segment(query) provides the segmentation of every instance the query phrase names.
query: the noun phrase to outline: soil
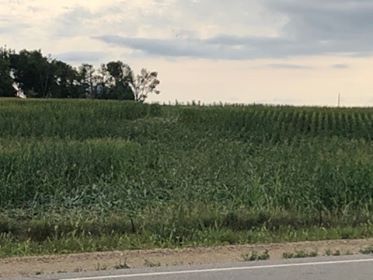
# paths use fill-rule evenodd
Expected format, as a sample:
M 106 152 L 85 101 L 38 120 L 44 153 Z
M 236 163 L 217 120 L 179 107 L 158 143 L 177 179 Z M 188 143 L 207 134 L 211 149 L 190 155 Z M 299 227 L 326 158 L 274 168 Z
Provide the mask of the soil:
M 150 250 L 105 252 L 62 255 L 43 256 L 27 257 L 16 257 L 0 259 L 0 277 L 28 276 L 44 274 L 90 271 L 122 269 L 126 267 L 131 268 L 139 268 L 157 266 L 194 265 L 211 264 L 218 264 L 244 261 L 243 255 L 250 255 L 254 251 L 260 253 L 268 250 L 271 260 L 277 260 L 282 259 L 283 252 L 294 253 L 295 251 L 318 252 L 319 255 L 325 255 L 327 250 L 333 253 L 339 250 L 342 255 L 349 254 L 358 254 L 361 249 L 373 245 L 373 239 L 368 239 L 364 240 L 344 240 L 309 242 L 254 245 L 224 246 L 204 248 L 200 247 L 196 248 L 187 248 L 175 250 L 168 249 Z

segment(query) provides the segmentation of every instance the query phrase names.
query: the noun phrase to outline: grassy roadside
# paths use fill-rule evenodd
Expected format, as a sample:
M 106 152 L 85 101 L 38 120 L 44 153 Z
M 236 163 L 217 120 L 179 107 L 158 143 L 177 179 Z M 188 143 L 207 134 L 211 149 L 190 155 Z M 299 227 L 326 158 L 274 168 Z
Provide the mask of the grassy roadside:
M 0 237 L 0 258 L 19 256 L 30 256 L 60 254 L 113 251 L 154 249 L 165 248 L 179 248 L 230 245 L 259 244 L 263 244 L 289 242 L 312 241 L 343 239 L 352 239 L 369 238 L 373 236 L 373 226 L 362 226 L 356 227 L 347 227 L 325 228 L 313 227 L 302 229 L 281 228 L 276 231 L 270 231 L 265 228 L 255 230 L 247 231 L 217 230 L 195 231 L 192 236 L 184 236 L 184 240 L 182 244 L 169 238 L 160 239 L 160 236 L 151 232 L 145 232 L 141 234 L 114 234 L 98 236 L 92 236 L 89 234 L 74 235 L 73 233 L 56 239 L 49 239 L 39 242 L 38 241 L 26 240 L 21 241 L 14 238 L 10 235 L 2 234 Z
M 353 239 L 368 238 L 373 236 L 373 226 L 362 226 L 360 227 L 342 227 L 326 229 L 321 229 L 317 227 L 297 230 L 286 228 L 275 231 L 269 231 L 266 229 L 261 229 L 250 231 L 239 231 L 225 230 L 195 231 L 192 237 L 184 237 L 184 241 L 182 245 L 169 239 L 159 240 L 159 235 L 149 232 L 139 234 L 128 234 L 122 235 L 116 234 L 97 237 L 91 236 L 89 234 L 77 236 L 72 235 L 55 239 L 50 239 L 40 242 L 28 240 L 22 241 L 15 239 L 10 235 L 6 235 L 2 234 L 0 238 L 0 257 L 26 256 L 91 252 L 100 252 L 122 250 L 156 249 L 161 248 L 184 248 L 200 246 L 209 246 L 232 245 L 277 243 L 286 242 L 313 241 L 342 239 Z
M 242 212 L 240 216 L 235 216 L 231 214 L 215 216 L 215 220 L 205 219 L 201 216 L 192 218 L 191 217 L 180 219 L 180 216 L 161 222 L 162 215 L 150 221 L 150 217 L 132 218 L 132 222 L 127 216 L 103 216 L 98 219 L 96 215 L 80 212 L 79 216 L 75 214 L 68 216 L 54 215 L 29 221 L 16 220 L 3 217 L 0 228 L 3 233 L 0 236 L 0 257 L 77 253 L 88 252 L 99 252 L 117 250 L 128 250 L 166 248 L 183 248 L 201 246 L 209 246 L 274 243 L 308 241 L 348 239 L 360 239 L 373 237 L 373 225 L 368 221 L 361 220 L 354 223 L 348 218 L 339 221 L 334 218 L 325 216 L 323 224 L 319 226 L 316 215 L 313 219 L 291 215 L 269 213 L 257 215 Z

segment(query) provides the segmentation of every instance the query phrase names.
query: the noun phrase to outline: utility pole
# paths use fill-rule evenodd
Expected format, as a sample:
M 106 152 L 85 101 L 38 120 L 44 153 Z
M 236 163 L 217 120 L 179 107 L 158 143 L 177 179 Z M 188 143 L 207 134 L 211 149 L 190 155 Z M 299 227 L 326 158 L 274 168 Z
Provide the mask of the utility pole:
M 341 95 L 339 92 L 338 97 L 338 107 L 342 106 L 341 105 Z

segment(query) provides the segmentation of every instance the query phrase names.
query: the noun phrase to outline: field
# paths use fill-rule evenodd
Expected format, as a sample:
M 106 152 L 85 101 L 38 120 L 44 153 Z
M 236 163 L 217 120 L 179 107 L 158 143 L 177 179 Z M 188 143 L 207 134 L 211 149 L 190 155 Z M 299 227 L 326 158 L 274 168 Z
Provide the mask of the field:
M 365 238 L 373 235 L 373 108 L 333 108 L 246 106 L 166 106 L 104 101 L 45 101 L 0 99 L 0 256 L 23 255 L 163 247 L 183 247 L 188 246 L 331 239 Z

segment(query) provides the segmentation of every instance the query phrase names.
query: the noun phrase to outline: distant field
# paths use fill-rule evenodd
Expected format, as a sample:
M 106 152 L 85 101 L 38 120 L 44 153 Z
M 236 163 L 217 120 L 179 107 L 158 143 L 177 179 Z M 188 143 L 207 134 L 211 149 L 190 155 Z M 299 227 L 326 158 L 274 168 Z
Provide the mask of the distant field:
M 45 101 L 0 99 L 0 256 L 104 250 L 287 241 L 344 238 L 373 237 L 373 108 L 348 109 L 252 106 L 166 106 L 104 101 Z

